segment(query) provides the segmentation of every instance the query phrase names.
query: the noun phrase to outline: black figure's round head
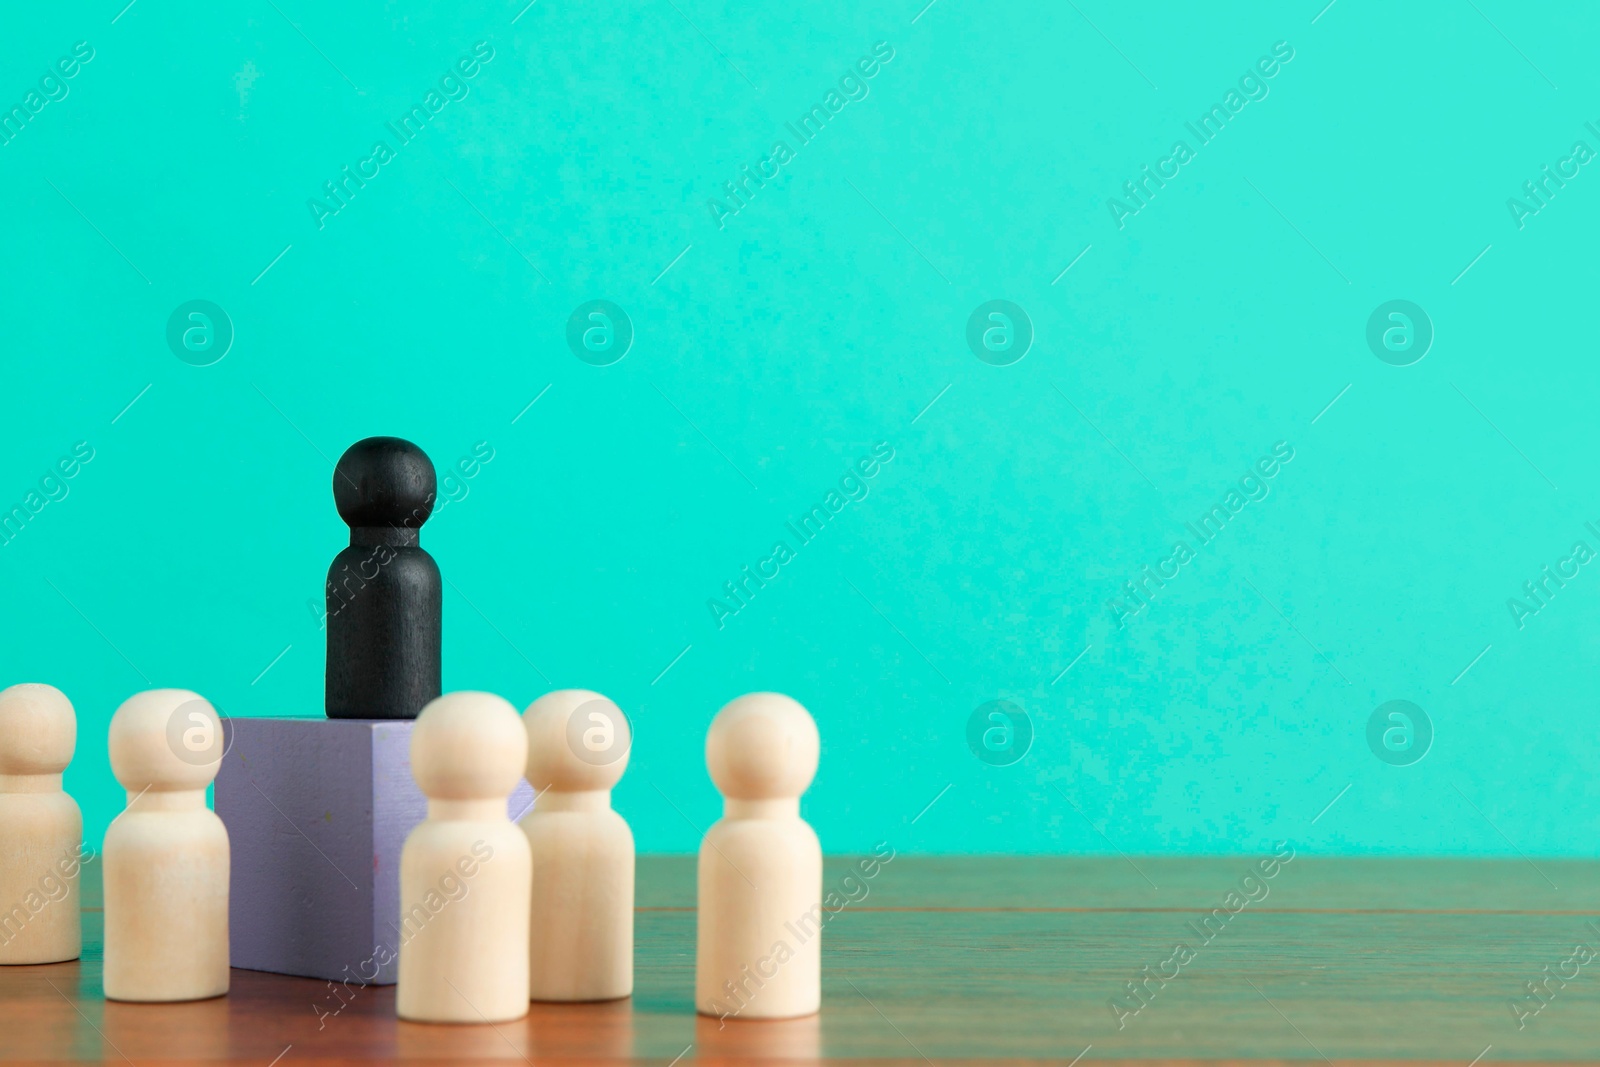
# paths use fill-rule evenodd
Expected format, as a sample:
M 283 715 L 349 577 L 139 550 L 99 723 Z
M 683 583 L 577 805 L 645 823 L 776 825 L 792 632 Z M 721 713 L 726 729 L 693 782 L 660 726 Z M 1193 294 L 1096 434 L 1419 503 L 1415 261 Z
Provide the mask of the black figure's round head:
M 333 476 L 334 498 L 341 518 L 351 527 L 402 527 L 416 529 L 425 522 L 433 510 L 436 494 L 436 474 L 434 466 L 423 450 L 411 442 L 395 437 L 372 437 L 356 442 L 340 458 Z

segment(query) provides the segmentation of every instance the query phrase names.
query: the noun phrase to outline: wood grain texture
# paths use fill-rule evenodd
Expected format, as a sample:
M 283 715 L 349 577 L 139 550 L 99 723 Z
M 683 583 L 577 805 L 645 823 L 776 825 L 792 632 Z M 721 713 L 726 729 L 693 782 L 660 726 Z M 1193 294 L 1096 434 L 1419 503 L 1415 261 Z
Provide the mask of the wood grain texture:
M 899 857 L 864 880 L 850 858 L 829 857 L 823 884 L 857 899 L 833 915 L 825 933 L 822 1015 L 792 1022 L 719 1022 L 693 1015 L 694 858 L 640 857 L 634 998 L 609 1004 L 537 1005 L 526 1019 L 493 1027 L 427 1026 L 396 1021 L 392 988 L 356 989 L 336 1016 L 334 993 L 322 982 L 236 970 L 228 997 L 184 1005 L 109 1004 L 102 996 L 98 864 L 85 868 L 85 959 L 74 963 L 0 969 L 0 1061 L 181 1063 L 329 1064 L 343 1062 L 558 1064 L 689 1063 L 1035 1064 L 1179 1063 L 1472 1063 L 1581 1063 L 1600 1059 L 1600 960 L 1586 965 L 1519 1029 L 1509 1004 L 1525 995 L 1524 983 L 1561 968 L 1579 942 L 1600 950 L 1600 863 L 1570 862 L 1296 858 L 1267 881 L 1267 896 L 1231 916 L 1207 945 L 1188 927 L 1219 907 L 1257 858 Z M 1120 1028 L 1107 1003 L 1148 965 L 1155 970 L 1184 938 L 1196 944 L 1193 958 Z

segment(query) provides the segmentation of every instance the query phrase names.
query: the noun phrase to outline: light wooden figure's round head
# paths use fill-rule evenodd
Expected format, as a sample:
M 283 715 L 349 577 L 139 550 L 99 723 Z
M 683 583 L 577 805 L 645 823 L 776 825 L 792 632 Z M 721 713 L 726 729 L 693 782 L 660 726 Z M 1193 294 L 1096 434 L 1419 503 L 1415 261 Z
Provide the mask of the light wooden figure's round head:
M 707 736 L 706 757 L 708 770 L 719 791 L 729 799 L 759 800 L 799 797 L 810 785 L 818 765 L 820 742 L 817 726 L 805 708 L 793 699 L 777 693 L 754 693 L 737 698 L 722 708 L 713 720 Z
M 69 765 L 75 750 L 76 722 L 73 706 L 60 690 L 45 684 L 27 683 L 12 686 L 0 692 L 0 774 L 17 775 L 59 774 Z
M 526 778 L 536 793 L 548 788 L 561 792 L 610 791 L 623 776 L 631 750 L 631 727 L 625 715 L 611 700 L 595 692 L 575 689 L 552 692 L 533 702 L 522 716 L 528 739 Z
M 442 695 L 424 706 L 412 730 L 410 750 L 413 777 L 423 793 L 432 800 L 487 800 L 508 798 L 523 774 L 528 739 L 520 717 L 510 703 L 495 694 L 465 691 Z
M 136 694 L 119 707 L 111 719 L 108 738 L 108 752 L 114 776 L 128 792 L 172 792 L 204 789 L 216 776 L 224 749 L 222 721 L 210 703 L 194 692 L 177 689 L 159 689 Z

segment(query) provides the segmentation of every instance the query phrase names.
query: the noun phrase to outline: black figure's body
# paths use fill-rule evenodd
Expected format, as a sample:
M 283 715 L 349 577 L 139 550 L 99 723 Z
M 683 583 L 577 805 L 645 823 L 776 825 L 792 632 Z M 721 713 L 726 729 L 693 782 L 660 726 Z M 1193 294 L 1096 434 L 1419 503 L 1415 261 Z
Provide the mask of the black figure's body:
M 428 702 L 441 695 L 441 644 L 442 578 L 434 560 L 419 544 L 419 529 L 433 511 L 437 475 L 431 461 L 419 447 L 396 437 L 372 437 L 356 443 L 339 459 L 332 486 L 338 511 L 351 530 L 350 544 L 334 559 L 326 582 L 327 616 L 326 716 L 341 719 L 414 719 Z

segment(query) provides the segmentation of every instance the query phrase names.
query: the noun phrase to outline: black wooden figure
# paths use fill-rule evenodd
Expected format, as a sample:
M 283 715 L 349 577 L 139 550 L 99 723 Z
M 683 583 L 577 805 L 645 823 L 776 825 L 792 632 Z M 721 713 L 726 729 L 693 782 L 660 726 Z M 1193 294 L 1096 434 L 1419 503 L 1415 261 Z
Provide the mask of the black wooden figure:
M 372 437 L 353 444 L 337 463 L 333 480 L 334 499 L 341 517 L 351 528 L 350 544 L 332 562 L 326 584 L 327 616 L 326 716 L 341 719 L 414 719 L 427 703 L 441 694 L 441 644 L 442 578 L 436 562 L 419 544 L 420 527 L 429 518 L 435 502 L 437 472 L 426 454 L 416 445 L 396 437 Z

